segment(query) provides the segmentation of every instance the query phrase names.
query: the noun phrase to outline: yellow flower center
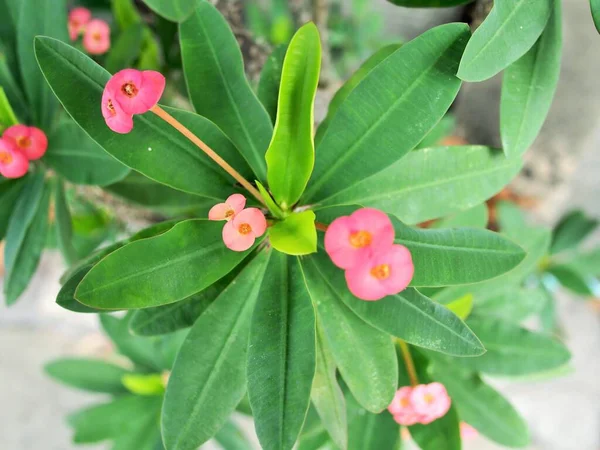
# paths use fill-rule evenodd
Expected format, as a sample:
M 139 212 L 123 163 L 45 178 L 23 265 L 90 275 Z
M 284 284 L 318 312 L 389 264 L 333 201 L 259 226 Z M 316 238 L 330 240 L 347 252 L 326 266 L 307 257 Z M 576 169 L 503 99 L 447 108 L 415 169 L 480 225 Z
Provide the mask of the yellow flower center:
M 107 104 L 107 109 L 108 109 L 111 116 L 116 116 L 117 113 L 116 112 L 115 108 L 111 99 L 108 99 Z
M 250 233 L 252 230 L 251 226 L 249 224 L 245 223 L 244 223 L 239 226 L 239 230 L 240 234 L 246 235 Z
M 235 213 L 234 210 L 230 209 L 228 210 L 227 210 L 225 214 L 225 218 L 228 219 L 232 217 Z M 245 223 L 244 225 L 246 225 Z
M 16 140 L 17 145 L 21 148 L 27 148 L 31 146 L 31 140 L 29 137 L 25 136 L 19 136 Z
M 430 404 L 434 402 L 435 398 L 434 396 L 428 393 L 424 395 L 424 399 L 427 404 Z
M 130 98 L 132 98 L 136 96 L 138 92 L 138 90 L 136 86 L 132 82 L 128 82 L 124 84 L 123 83 L 121 90 L 124 94 Z
M 380 280 L 382 280 L 386 279 L 390 276 L 391 270 L 389 265 L 387 264 L 382 264 L 377 266 L 376 266 L 372 269 L 371 270 L 371 275 L 376 278 Z
M 408 398 L 402 398 L 400 401 L 400 406 L 404 408 L 408 407 L 410 404 L 410 402 Z
M 366 231 L 362 230 L 350 234 L 349 241 L 352 246 L 356 248 L 362 248 L 367 246 L 371 244 L 372 240 L 372 234 Z
M 7 152 L 0 152 L 0 163 L 5 164 L 10 164 L 13 160 L 13 158 L 11 154 Z

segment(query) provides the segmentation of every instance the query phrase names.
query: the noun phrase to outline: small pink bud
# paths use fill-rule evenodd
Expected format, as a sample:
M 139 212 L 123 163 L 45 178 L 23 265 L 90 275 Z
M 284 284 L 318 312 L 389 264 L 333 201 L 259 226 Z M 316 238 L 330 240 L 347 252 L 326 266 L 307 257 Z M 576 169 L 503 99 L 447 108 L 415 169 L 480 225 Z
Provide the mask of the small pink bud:
M 19 178 L 23 176 L 28 172 L 29 164 L 28 159 L 9 142 L 3 138 L 0 141 L 0 174 L 7 178 Z
M 110 39 L 110 28 L 107 22 L 99 19 L 95 19 L 90 21 L 85 28 L 85 33 L 83 39 L 83 46 L 88 53 L 94 55 L 98 55 L 106 53 L 109 49 L 111 44 Z
M 114 100 L 119 104 L 125 113 L 130 114 L 142 114 L 148 111 L 156 105 L 163 93 L 165 86 L 165 77 L 157 71 L 141 71 L 133 69 L 125 69 L 115 74 L 108 82 L 105 89 L 109 89 L 115 96 Z
M 86 8 L 81 7 L 77 7 L 70 11 L 68 18 L 68 27 L 70 38 L 73 41 L 77 40 L 78 36 L 85 30 L 85 27 L 91 19 L 92 15 L 90 11 Z
M 247 208 L 235 215 L 234 218 L 226 223 L 223 229 L 222 235 L 225 245 L 232 250 L 241 252 L 247 250 L 254 244 L 256 238 L 261 236 L 265 233 L 267 226 L 266 220 L 264 215 L 258 208 Z
M 111 130 L 121 134 L 129 133 L 133 128 L 133 116 L 124 112 L 119 104 L 115 100 L 114 96 L 107 86 L 104 91 L 102 99 L 102 103 L 101 107 L 103 116 L 108 126 Z
M 4 131 L 2 138 L 7 140 L 13 144 L 17 150 L 21 151 L 28 160 L 36 160 L 41 158 L 46 152 L 48 145 L 48 140 L 45 133 L 39 128 L 22 125 L 14 125 Z
M 246 198 L 241 194 L 233 194 L 227 198 L 226 202 L 217 204 L 211 208 L 208 214 L 209 220 L 217 221 L 224 220 L 229 221 L 233 219 L 235 215 L 239 213 L 244 209 L 246 202 Z
M 461 439 L 464 440 L 470 440 L 476 438 L 479 434 L 477 430 L 467 423 L 465 422 L 460 422 L 460 431 Z
M 451 400 L 444 386 L 440 383 L 435 382 L 425 385 L 419 385 L 413 388 L 410 398 L 411 403 L 416 413 L 421 416 L 420 423 L 425 424 L 430 423 L 446 414 L 450 408 L 451 404 Z
M 328 228 L 325 237 L 325 249 L 335 265 L 343 269 L 349 269 L 364 261 L 373 253 L 392 245 L 395 233 L 389 217 L 384 213 L 378 210 L 370 208 L 361 208 L 349 216 L 344 216 L 334 220 Z
M 414 271 L 411 254 L 407 248 L 401 245 L 392 245 L 387 248 L 368 255 L 354 267 L 346 271 L 346 280 L 350 291 L 357 297 L 363 300 L 371 301 L 378 300 L 388 295 L 393 295 L 399 293 L 407 287 L 412 279 Z

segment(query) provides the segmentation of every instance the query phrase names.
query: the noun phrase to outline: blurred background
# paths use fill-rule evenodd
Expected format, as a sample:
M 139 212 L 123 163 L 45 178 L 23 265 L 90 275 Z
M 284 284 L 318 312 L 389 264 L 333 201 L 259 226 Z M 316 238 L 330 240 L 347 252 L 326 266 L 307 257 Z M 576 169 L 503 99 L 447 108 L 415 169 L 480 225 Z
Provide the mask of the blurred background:
M 0 450 L 72 450 L 71 433 L 65 422 L 66 415 L 81 406 L 98 401 L 98 396 L 81 393 L 56 384 L 43 373 L 42 366 L 57 357 L 76 356 L 109 357 L 112 353 L 111 344 L 100 331 L 97 318 L 92 315 L 70 313 L 54 304 L 60 277 L 65 269 L 61 257 L 52 251 L 44 254 L 38 273 L 19 303 L 9 308 L 0 302 L 0 422 Z M 552 109 L 540 135 L 525 157 L 526 167 L 505 194 L 521 205 L 532 223 L 553 226 L 565 212 L 580 208 L 593 218 L 600 219 L 600 151 L 600 88 L 598 84 L 600 69 L 600 39 L 591 20 L 588 1 L 564 0 L 564 48 L 560 82 Z M 324 57 L 323 77 L 317 103 L 316 120 L 324 118 L 329 100 L 346 78 L 374 51 L 386 44 L 409 40 L 435 25 L 455 21 L 479 22 L 489 11 L 492 1 L 479 1 L 466 7 L 421 10 L 396 7 L 383 0 L 291 0 L 287 2 L 221 0 L 218 5 L 230 21 L 242 45 L 249 75 L 255 79 L 273 45 L 287 41 L 295 28 L 285 17 L 293 17 L 299 21 L 316 20 L 328 44 Z M 491 380 L 514 404 L 530 424 L 532 438 L 531 450 L 600 450 L 600 357 L 600 303 L 591 295 L 584 298 L 560 289 L 557 295 L 557 316 L 561 335 L 573 354 L 572 372 L 550 380 Z M 481 83 L 465 83 L 452 110 L 455 124 L 447 141 L 500 146 L 499 122 L 500 76 Z M 123 220 L 130 229 L 141 228 L 150 216 L 125 209 Z M 465 448 L 485 450 L 500 448 L 480 437 L 466 442 Z M 596 232 L 584 245 L 593 246 L 600 243 L 600 234 Z M 103 13 L 102 2 L 97 0 L 100 15 L 111 22 L 110 9 Z M 247 422 L 243 431 L 252 436 L 252 427 Z M 101 445 L 86 447 L 92 449 L 109 448 Z

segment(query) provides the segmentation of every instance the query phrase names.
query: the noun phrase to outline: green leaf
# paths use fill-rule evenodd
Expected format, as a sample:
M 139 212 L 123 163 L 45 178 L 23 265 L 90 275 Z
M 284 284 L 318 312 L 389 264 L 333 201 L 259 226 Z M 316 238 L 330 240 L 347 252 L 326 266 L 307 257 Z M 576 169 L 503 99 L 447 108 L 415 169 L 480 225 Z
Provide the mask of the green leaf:
M 140 374 L 131 373 L 123 375 L 122 379 L 123 385 L 133 394 L 142 396 L 163 395 L 165 391 L 165 388 L 162 374 Z
M 546 296 L 541 288 L 522 288 L 519 286 L 508 286 L 502 290 L 498 289 L 495 293 L 488 296 L 477 297 L 476 308 L 477 315 L 491 315 L 511 322 L 518 323 L 532 315 L 541 311 L 546 301 Z
M 600 0 L 590 0 L 590 6 L 594 23 L 596 28 L 600 34 Z
M 12 305 L 25 290 L 36 270 L 47 239 L 49 206 L 51 193 L 44 182 L 42 173 L 40 178 L 38 177 L 30 181 L 22 193 L 16 206 L 10 221 L 6 236 L 5 259 L 6 274 L 4 280 L 4 294 L 8 305 Z
M 151 418 L 156 417 L 162 401 L 162 397 L 125 395 L 118 397 L 113 401 L 84 409 L 73 414 L 68 417 L 68 422 L 75 429 L 74 443 L 79 444 L 94 443 L 109 439 L 114 439 L 125 437 L 138 427 L 140 422 L 145 423 Z
M 12 180 L 0 178 L 0 240 L 3 240 L 6 234 L 10 219 L 21 192 L 25 185 L 30 179 L 30 175 L 16 180 Z
M 318 157 L 313 175 L 304 199 L 312 202 L 327 198 L 386 168 L 401 158 L 419 143 L 428 132 L 444 115 L 456 96 L 461 82 L 455 75 L 459 60 L 469 35 L 468 27 L 464 24 L 455 23 L 440 26 L 430 30 L 403 46 L 375 67 L 350 94 L 340 107 L 317 149 Z M 414 108 L 421 104 L 426 104 L 427 108 Z M 432 98 L 431 92 L 437 93 Z
M 481 340 L 487 351 L 484 355 L 473 358 L 453 358 L 451 362 L 472 370 L 492 375 L 504 375 L 509 376 L 522 375 L 545 371 L 564 365 L 570 358 L 570 354 L 564 345 L 551 337 L 541 333 L 534 333 L 518 326 L 495 318 L 481 317 L 471 317 L 467 322 L 473 331 Z
M 188 18 L 196 6 L 200 3 L 199 0 L 142 0 L 146 5 L 156 13 L 170 21 L 175 22 L 180 22 Z
M 435 362 L 432 366 L 432 377 L 444 384 L 461 419 L 478 430 L 483 435 L 495 442 L 508 447 L 526 447 L 529 443 L 529 434 L 527 425 L 523 419 L 510 403 L 500 394 L 482 380 L 478 375 L 462 371 L 451 365 L 446 365 Z
M 133 0 L 111 0 L 111 8 L 117 24 L 121 31 L 124 31 L 137 24 L 141 23 L 141 18 L 137 10 Z
M 259 180 L 264 181 L 266 177 L 266 167 L 264 155 L 272 135 L 273 128 L 268 114 L 252 90 L 245 76 L 241 52 L 236 39 L 224 18 L 209 2 L 201 2 L 190 17 L 180 24 L 180 40 L 184 71 L 191 101 L 197 113 L 213 121 L 233 142 L 243 155 Z
M 461 450 L 461 443 L 459 423 L 459 418 L 457 413 L 455 407 L 451 407 L 449 411 L 441 418 L 427 425 L 418 424 L 408 427 L 412 438 L 421 450 Z
M 89 306 L 84 305 L 75 299 L 75 293 L 78 286 L 83 279 L 92 268 L 94 266 L 90 264 L 82 266 L 77 266 L 75 271 L 69 272 L 69 276 L 61 288 L 57 296 L 56 303 L 63 308 L 73 312 L 84 313 L 101 313 L 102 310 L 89 307 Z
M 278 222 L 269 229 L 269 236 L 271 245 L 278 251 L 291 255 L 305 255 L 317 252 L 317 234 L 315 226 L 315 213 L 309 210 L 298 213 L 294 213 L 290 215 L 282 221 Z
M 287 49 L 287 45 L 278 45 L 273 51 L 267 59 L 262 69 L 257 90 L 257 96 L 269 114 L 273 123 L 275 123 L 277 115 L 279 93 L 284 60 Z M 256 5 L 249 4 L 248 7 L 255 7 Z
M 152 113 L 137 115 L 134 120 L 135 128 L 128 134 L 120 135 L 110 130 L 98 110 L 105 84 L 110 79 L 110 74 L 79 51 L 54 39 L 37 37 L 35 42 L 36 54 L 41 68 L 49 84 L 69 114 L 88 135 L 110 154 L 124 164 L 152 179 L 173 188 L 218 200 L 233 187 L 233 182 L 210 158 L 176 130 Z M 240 154 L 226 136 L 210 121 L 193 113 L 163 108 L 211 147 L 219 150 L 219 154 L 243 175 L 248 176 L 251 172 Z
M 501 232 L 509 235 L 518 234 L 521 229 L 527 228 L 527 225 L 524 213 L 516 204 L 509 201 L 501 201 L 496 204 L 496 209 L 497 221 Z
M 253 447 L 244 434 L 235 424 L 232 420 L 228 420 L 222 428 L 217 433 L 214 438 L 221 447 L 225 450 L 253 450 Z
M 315 140 L 318 145 L 322 139 L 332 120 L 343 103 L 350 94 L 358 85 L 376 66 L 401 47 L 403 44 L 390 44 L 380 49 L 368 58 L 360 67 L 345 83 L 336 93 L 329 104 L 327 115 L 319 126 Z
M 58 246 L 64 258 L 67 265 L 71 265 L 78 258 L 72 241 L 73 237 L 72 220 L 70 211 L 67 204 L 64 185 L 60 179 L 56 178 L 54 181 L 54 200 L 55 224 Z
M 507 0 L 496 3 L 487 18 L 474 33 L 465 50 L 457 76 L 466 81 L 480 81 L 490 78 L 523 56 L 536 42 L 544 30 L 553 9 L 554 0 Z
M 121 381 L 123 376 L 129 372 L 121 367 L 104 361 L 91 359 L 73 359 L 61 359 L 53 361 L 45 366 L 44 369 L 49 376 L 58 381 L 71 387 L 88 391 L 113 394 L 119 394 L 127 392 L 127 390 Z
M 524 250 L 516 244 L 499 234 L 486 230 L 464 228 L 443 230 L 410 228 L 394 218 L 392 219 L 396 233 L 395 243 L 406 246 L 410 250 L 415 268 L 414 276 L 411 282 L 411 286 L 443 286 L 473 283 L 493 278 L 509 271 L 514 268 L 525 258 L 526 254 Z
M 348 450 L 397 450 L 401 448 L 402 444 L 400 440 L 400 427 L 394 420 L 392 415 L 385 411 L 379 414 L 374 414 L 367 411 L 362 408 L 351 395 L 348 395 L 347 401 L 348 405 Z
M 596 248 L 592 250 L 581 252 L 575 252 L 567 261 L 568 264 L 580 273 L 592 276 L 596 276 L 600 275 L 600 248 Z M 0 202 L 2 201 L 0 196 Z
M 489 211 L 486 203 L 482 203 L 474 207 L 451 216 L 442 219 L 433 223 L 431 228 L 460 228 L 464 227 L 473 228 L 486 228 L 489 220 Z
M 315 371 L 315 315 L 309 294 L 303 280 L 297 259 L 274 251 L 271 257 L 264 276 L 252 318 L 248 348 L 248 365 L 247 370 L 248 392 L 257 434 L 263 449 L 292 449 L 302 428 L 310 402 L 311 387 Z
M 485 351 L 480 341 L 460 319 L 445 307 L 432 301 L 414 289 L 407 289 L 395 295 L 386 297 L 378 301 L 372 302 L 367 302 L 354 297 L 347 288 L 344 273 L 333 265 L 325 253 L 322 252 L 312 258 L 318 271 L 329 288 L 336 292 L 336 296 L 340 299 L 361 318 L 372 326 L 402 339 L 412 344 L 449 354 L 465 356 L 480 355 Z
M 339 371 L 358 402 L 368 411 L 377 413 L 383 411 L 390 403 L 396 390 L 398 373 L 395 351 L 389 335 L 370 326 L 361 319 L 343 302 L 337 289 L 330 285 L 319 269 L 313 256 L 301 260 L 304 280 L 314 305 L 327 342 Z
M 437 123 L 416 147 L 418 149 L 432 147 L 440 145 L 444 138 L 451 136 L 456 131 L 456 118 L 450 113 L 448 113 Z
M 24 121 L 29 119 L 31 111 L 25 100 L 25 97 L 22 91 L 10 70 L 11 65 L 6 55 L 2 53 L 2 47 L 0 42 L 0 85 L 4 90 L 9 101 L 18 117 Z M 16 67 L 15 63 L 12 67 Z
M 134 24 L 123 30 L 118 36 L 111 48 L 106 59 L 105 67 L 109 72 L 114 73 L 120 70 L 131 67 L 140 54 L 143 40 L 143 28 L 140 22 L 139 24 Z
M 162 212 L 169 215 L 178 215 L 192 213 L 197 216 L 203 216 L 207 217 L 209 209 L 215 204 L 215 200 L 202 197 L 177 190 L 156 182 L 135 171 L 131 171 L 128 176 L 116 183 L 106 187 L 108 191 L 131 202 L 144 207 Z
M 444 306 L 446 307 L 464 321 L 471 313 L 473 308 L 473 297 L 470 293 Z
M 454 146 L 452 147 L 434 147 L 411 152 L 402 159 L 382 171 L 319 203 L 317 207 L 356 204 L 381 209 L 396 216 L 407 223 L 414 224 L 456 213 L 480 204 L 498 192 L 512 180 L 522 166 L 520 158 L 508 159 L 500 152 L 481 146 Z
M 0 87 L 0 133 L 10 126 L 18 124 L 18 119 L 17 119 L 3 87 Z
M 247 346 L 251 317 L 269 256 L 266 251 L 257 256 L 221 294 L 205 313 L 196 322 L 182 346 L 169 380 L 162 413 L 162 427 L 164 443 L 169 450 L 191 449 L 196 448 L 216 434 L 243 397 L 246 389 L 246 364 Z
M 172 229 L 157 237 L 136 241 L 112 253 L 95 266 L 86 276 L 76 291 L 76 299 L 86 305 L 103 309 L 137 309 L 177 302 L 203 290 L 227 274 L 249 254 L 250 250 L 243 252 L 234 252 L 226 248 L 222 240 L 222 224 L 206 220 L 188 220 L 175 225 Z
M 316 333 L 316 364 L 315 375 L 312 386 L 311 398 L 313 405 L 330 437 L 335 443 L 339 449 L 346 449 L 348 446 L 348 430 L 345 397 L 337 381 L 337 368 L 323 330 L 321 325 L 317 322 Z
M 387 0 L 390 2 L 399 6 L 416 8 L 435 7 L 450 7 L 468 3 L 469 3 L 475 0 Z
M 268 191 L 259 181 L 255 180 L 255 183 L 270 213 L 275 217 L 280 219 L 284 219 L 286 215 L 284 213 L 278 205 L 277 205 Z
M 580 273 L 577 268 L 568 264 L 559 264 L 551 266 L 547 269 L 547 272 L 553 275 L 560 283 L 563 286 L 576 294 L 584 296 L 593 296 L 595 292 L 594 287 L 598 284 L 598 280 L 594 277 L 587 276 L 583 273 Z
M 284 61 L 278 102 L 277 117 L 271 142 L 265 156 L 269 186 L 275 200 L 284 211 L 290 209 L 299 199 L 306 187 L 314 166 L 315 156 L 313 137 L 314 111 L 314 102 L 319 79 L 321 60 L 321 45 L 319 31 L 312 22 L 299 29 L 290 43 Z
M 566 250 L 573 249 L 598 227 L 599 221 L 595 219 L 587 217 L 583 211 L 576 210 L 569 213 L 562 217 L 560 221 L 553 230 L 552 245 L 551 243 L 550 254 L 556 254 Z
M 504 151 L 509 158 L 523 155 L 533 142 L 540 131 L 550 109 L 557 86 L 560 72 L 562 47 L 562 26 L 561 1 L 555 0 L 554 11 L 543 33 L 535 45 L 523 56 L 506 69 L 503 80 L 501 103 L 501 134 Z
M 34 52 L 33 42 L 36 36 L 43 35 L 59 39 L 67 43 L 68 39 L 67 28 L 67 9 L 65 0 L 22 0 L 21 10 L 25 12 L 20 16 L 17 28 L 17 44 L 19 60 L 24 86 L 36 125 L 43 129 L 49 129 L 57 110 L 58 102 L 46 82 L 38 66 Z

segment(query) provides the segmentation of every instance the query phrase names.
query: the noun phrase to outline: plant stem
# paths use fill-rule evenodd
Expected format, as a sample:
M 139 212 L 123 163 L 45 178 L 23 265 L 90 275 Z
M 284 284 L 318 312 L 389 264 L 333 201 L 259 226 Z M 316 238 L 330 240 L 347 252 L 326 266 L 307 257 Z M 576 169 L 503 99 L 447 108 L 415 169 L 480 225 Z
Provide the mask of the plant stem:
M 316 229 L 321 231 L 326 232 L 328 228 L 328 225 L 319 222 L 315 222 L 315 225 Z
M 157 104 L 150 110 L 155 114 L 165 121 L 178 131 L 198 147 L 238 182 L 262 204 L 265 205 L 265 202 L 257 189 L 204 142 L 195 135 L 186 127 L 159 106 Z
M 397 342 L 402 354 L 408 374 L 410 381 L 412 387 L 416 386 L 419 384 L 413 360 L 408 346 L 406 342 L 400 339 L 397 339 Z

